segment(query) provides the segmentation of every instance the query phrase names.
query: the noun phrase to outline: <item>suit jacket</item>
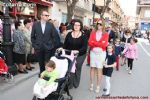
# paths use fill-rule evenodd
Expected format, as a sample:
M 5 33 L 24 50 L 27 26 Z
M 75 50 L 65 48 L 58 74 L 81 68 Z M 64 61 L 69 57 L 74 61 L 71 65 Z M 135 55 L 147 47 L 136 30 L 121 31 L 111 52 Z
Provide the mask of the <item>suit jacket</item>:
M 111 30 L 110 29 L 109 37 L 109 41 L 110 43 L 112 39 L 114 42 L 116 35 L 115 37 L 115 32 Z M 106 31 L 109 32 L 109 30 Z
M 60 43 L 60 39 L 56 29 L 52 23 L 48 22 L 46 22 L 45 29 L 44 33 L 42 32 L 41 21 L 37 22 L 36 21 L 33 25 L 31 35 L 31 40 L 33 48 L 38 49 L 52 50 L 53 49 L 59 47 Z

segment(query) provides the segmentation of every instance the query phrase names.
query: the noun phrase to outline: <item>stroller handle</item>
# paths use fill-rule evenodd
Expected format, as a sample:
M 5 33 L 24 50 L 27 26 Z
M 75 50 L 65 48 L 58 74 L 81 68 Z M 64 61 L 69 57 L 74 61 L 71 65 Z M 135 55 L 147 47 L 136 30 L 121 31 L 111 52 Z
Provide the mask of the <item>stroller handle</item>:
M 76 52 L 76 53 L 72 51 L 74 50 L 62 49 L 64 48 L 60 49 L 57 49 L 55 53 L 56 54 L 60 54 L 62 52 L 68 52 L 73 53 L 74 56 L 77 57 L 79 53 L 80 52 Z

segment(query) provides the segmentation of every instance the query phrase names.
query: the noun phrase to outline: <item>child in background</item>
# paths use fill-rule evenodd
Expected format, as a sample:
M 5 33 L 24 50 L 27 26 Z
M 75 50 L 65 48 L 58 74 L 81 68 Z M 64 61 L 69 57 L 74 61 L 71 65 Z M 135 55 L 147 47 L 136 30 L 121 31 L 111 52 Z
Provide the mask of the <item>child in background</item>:
M 54 81 L 58 78 L 58 74 L 56 70 L 55 71 L 56 66 L 54 61 L 50 60 L 49 60 L 45 67 L 47 68 L 45 68 L 46 70 L 42 72 L 40 78 L 36 83 L 34 87 L 34 95 L 38 97 L 37 98 L 43 99 L 49 95 L 49 94 L 57 89 L 58 84 L 55 82 Z
M 115 55 L 113 51 L 114 51 L 114 46 L 111 44 L 110 43 L 107 47 L 107 51 L 106 58 L 104 63 L 103 72 L 104 77 L 105 75 L 105 80 L 106 84 L 104 89 L 103 90 L 105 93 L 101 96 L 110 96 L 110 86 L 111 88 L 110 79 L 112 75 L 113 69 L 115 66 L 116 68 L 116 59 Z
M 129 70 L 129 74 L 133 73 L 132 72 L 133 63 L 134 59 L 137 59 L 138 52 L 137 51 L 137 47 L 136 42 L 137 44 L 137 39 L 133 38 L 130 40 L 130 42 L 129 46 L 128 46 L 124 49 L 123 53 L 123 55 L 124 53 L 127 58 L 128 62 L 128 66 L 127 70 Z M 130 71 L 129 69 L 130 67 Z
M 120 57 L 122 50 L 120 44 L 120 39 L 118 38 L 116 39 L 115 40 L 115 50 L 116 62 L 116 68 L 117 72 L 119 69 L 119 65 Z

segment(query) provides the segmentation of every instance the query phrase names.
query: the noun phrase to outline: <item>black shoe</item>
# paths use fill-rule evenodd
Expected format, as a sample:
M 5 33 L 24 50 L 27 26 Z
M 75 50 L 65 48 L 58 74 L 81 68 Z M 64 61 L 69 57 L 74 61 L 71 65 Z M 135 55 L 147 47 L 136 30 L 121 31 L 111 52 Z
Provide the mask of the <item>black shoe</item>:
M 29 72 L 26 70 L 24 70 L 24 73 L 27 74 Z
M 18 70 L 19 73 L 24 73 L 24 71 Z
M 18 70 L 18 72 L 23 74 L 27 74 L 28 73 L 25 69 L 24 71 Z
M 110 96 L 110 94 L 104 94 L 101 96 Z
M 105 92 L 108 90 L 105 88 L 102 90 Z

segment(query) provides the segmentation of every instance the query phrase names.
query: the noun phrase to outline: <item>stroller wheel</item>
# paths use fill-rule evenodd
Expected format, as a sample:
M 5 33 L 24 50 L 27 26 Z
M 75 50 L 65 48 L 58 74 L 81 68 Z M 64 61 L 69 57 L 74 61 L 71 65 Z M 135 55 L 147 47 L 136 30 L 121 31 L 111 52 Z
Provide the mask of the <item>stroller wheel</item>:
M 64 100 L 64 96 L 62 95 L 57 99 L 60 100 Z
M 32 100 L 37 100 L 36 96 L 33 96 Z
M 74 98 L 72 96 L 68 96 L 67 100 L 72 100 Z
M 7 75 L 7 79 L 10 81 L 13 81 L 14 78 L 12 74 L 8 73 Z

